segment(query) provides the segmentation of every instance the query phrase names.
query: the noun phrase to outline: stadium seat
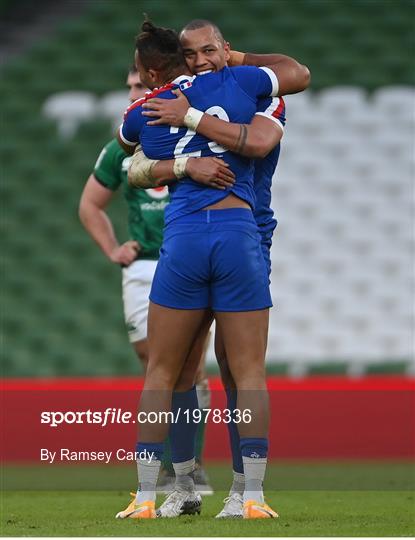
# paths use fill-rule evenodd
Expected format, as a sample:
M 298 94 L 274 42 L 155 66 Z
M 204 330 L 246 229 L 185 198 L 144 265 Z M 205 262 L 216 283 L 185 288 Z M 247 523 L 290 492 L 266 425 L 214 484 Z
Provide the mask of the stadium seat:
M 408 86 L 391 86 L 378 89 L 374 93 L 373 99 L 374 107 L 380 112 L 390 111 L 394 116 L 395 119 L 397 115 L 400 117 L 407 117 L 412 118 L 412 122 L 415 118 L 415 89 Z
M 96 101 L 93 95 L 87 92 L 63 92 L 49 97 L 43 105 L 43 112 L 45 116 L 57 122 L 59 135 L 65 139 L 72 137 L 75 133 L 79 124 L 84 121 L 91 119 L 95 113 L 96 107 Z
M 350 110 L 359 110 L 365 108 L 366 94 L 365 89 L 353 86 L 345 86 L 343 87 L 335 87 L 321 90 L 318 95 L 318 102 L 319 108 L 323 113 L 339 117 L 345 117 L 349 114 Z
M 123 114 L 129 104 L 128 95 L 128 91 L 114 91 L 103 96 L 97 104 L 97 114 L 107 118 L 112 122 L 114 132 L 119 126 L 122 120 Z

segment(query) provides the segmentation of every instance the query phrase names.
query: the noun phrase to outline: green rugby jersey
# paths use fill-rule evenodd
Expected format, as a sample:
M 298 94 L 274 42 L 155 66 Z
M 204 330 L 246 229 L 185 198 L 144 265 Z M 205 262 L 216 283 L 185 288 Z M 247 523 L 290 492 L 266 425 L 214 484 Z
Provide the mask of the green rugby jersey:
M 159 258 L 159 250 L 162 242 L 164 222 L 164 210 L 169 201 L 167 187 L 163 187 L 145 190 L 133 188 L 128 185 L 127 172 L 131 158 L 119 145 L 115 138 L 102 149 L 94 168 L 94 175 L 103 186 L 113 191 L 117 190 L 122 184 L 123 188 L 123 193 L 128 205 L 128 228 L 131 239 L 136 240 L 141 246 L 140 258 L 156 260 Z

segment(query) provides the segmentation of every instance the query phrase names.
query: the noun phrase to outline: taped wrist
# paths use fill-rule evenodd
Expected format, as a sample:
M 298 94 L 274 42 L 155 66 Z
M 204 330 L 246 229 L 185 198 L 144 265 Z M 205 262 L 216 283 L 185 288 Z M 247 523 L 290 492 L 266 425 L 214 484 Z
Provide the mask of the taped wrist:
M 146 157 L 140 146 L 139 148 L 138 146 L 131 160 L 128 171 L 128 182 L 130 186 L 143 188 L 145 189 L 150 188 L 155 186 L 155 181 L 152 175 L 152 170 L 159 160 L 152 160 Z
M 173 170 L 174 174 L 178 180 L 179 180 L 185 176 L 187 176 L 186 171 L 186 167 L 189 157 L 179 157 L 174 160 Z
M 201 111 L 192 107 L 189 107 L 185 116 L 184 117 L 184 125 L 190 129 L 194 131 L 196 131 L 197 127 L 201 120 L 203 116 L 203 111 Z

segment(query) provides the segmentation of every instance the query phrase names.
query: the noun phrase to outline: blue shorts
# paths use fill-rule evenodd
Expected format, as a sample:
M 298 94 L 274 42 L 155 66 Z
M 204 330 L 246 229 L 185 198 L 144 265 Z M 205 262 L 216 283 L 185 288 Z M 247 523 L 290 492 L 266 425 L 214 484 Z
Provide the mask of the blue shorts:
M 270 276 L 271 272 L 271 258 L 270 254 L 272 243 L 272 239 L 274 231 L 277 225 L 277 221 L 273 219 L 271 223 L 259 226 L 259 230 L 261 238 L 261 246 L 265 262 L 266 263 L 268 276 Z
M 263 241 L 265 240 L 263 238 L 261 241 L 261 249 L 265 263 L 268 277 L 269 279 L 271 272 L 271 258 L 270 254 L 271 246 L 271 242 L 267 241 Z
M 267 269 L 261 247 L 257 225 L 250 209 L 233 208 L 217 210 L 202 210 L 176 219 L 165 228 L 164 239 L 150 294 L 150 300 L 154 303 L 177 309 L 201 309 L 210 308 L 215 311 L 233 312 L 261 310 L 272 306 Z

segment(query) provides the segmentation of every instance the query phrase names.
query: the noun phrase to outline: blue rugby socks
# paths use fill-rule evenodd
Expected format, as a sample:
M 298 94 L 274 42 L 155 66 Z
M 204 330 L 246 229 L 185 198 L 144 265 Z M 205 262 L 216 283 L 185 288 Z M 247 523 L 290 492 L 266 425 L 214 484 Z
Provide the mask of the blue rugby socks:
M 201 418 L 200 422 L 198 423 L 196 436 L 195 455 L 197 463 L 201 463 L 202 459 L 204 443 L 204 439 L 206 427 L 206 417 L 208 413 L 205 409 L 210 408 L 211 394 L 209 387 L 208 379 L 206 378 L 196 384 L 196 390 L 197 394 L 198 406 L 200 410 Z
M 194 470 L 195 466 L 195 444 L 198 425 L 193 416 L 193 411 L 199 408 L 195 385 L 190 390 L 183 392 L 173 392 L 172 401 L 172 410 L 174 417 L 174 422 L 171 424 L 169 434 L 173 467 L 176 475 L 176 488 L 187 491 L 194 491 L 194 482 L 191 474 Z

